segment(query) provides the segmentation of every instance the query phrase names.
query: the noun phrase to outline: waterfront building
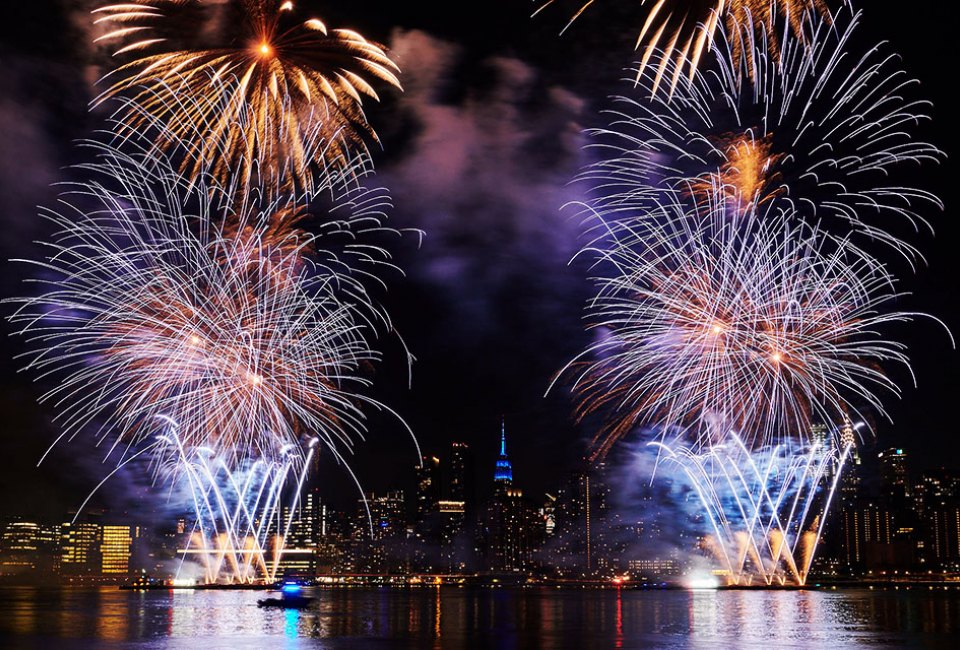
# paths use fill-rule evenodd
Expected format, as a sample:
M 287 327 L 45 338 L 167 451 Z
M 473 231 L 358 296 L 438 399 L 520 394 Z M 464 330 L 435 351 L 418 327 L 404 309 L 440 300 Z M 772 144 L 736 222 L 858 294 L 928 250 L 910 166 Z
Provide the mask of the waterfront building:
M 5 524 L 0 533 L 0 576 L 37 577 L 54 574 L 59 571 L 59 526 L 51 526 L 31 521 L 13 520 Z
M 630 559 L 627 564 L 627 570 L 632 578 L 640 580 L 664 580 L 676 578 L 682 574 L 682 566 L 679 560 L 675 558 L 651 557 L 653 558 Z
M 140 530 L 138 526 L 118 525 L 102 525 L 100 529 L 100 548 L 101 574 L 105 576 L 126 576 L 131 574 L 131 556 L 134 543 L 140 536 Z
M 555 508 L 555 532 L 548 548 L 548 562 L 562 574 L 577 577 L 587 577 L 599 573 L 607 574 L 620 569 L 620 555 L 625 547 L 625 536 L 629 534 L 625 526 L 619 525 L 619 517 L 611 517 L 609 504 L 611 491 L 607 482 L 605 464 L 600 463 L 572 473 L 565 487 L 559 491 Z
M 101 570 L 100 543 L 101 539 L 101 525 L 91 522 L 68 522 L 61 525 L 61 574 L 72 576 L 88 576 L 100 574 Z

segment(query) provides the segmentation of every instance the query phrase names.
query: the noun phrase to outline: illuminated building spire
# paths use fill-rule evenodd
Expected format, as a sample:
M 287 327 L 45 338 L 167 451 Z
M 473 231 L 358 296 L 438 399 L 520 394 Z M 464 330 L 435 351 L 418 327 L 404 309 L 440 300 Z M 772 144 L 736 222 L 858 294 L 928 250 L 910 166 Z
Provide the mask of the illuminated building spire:
M 494 482 L 506 486 L 512 485 L 512 466 L 506 454 L 505 422 L 502 418 L 501 425 L 501 432 L 500 453 L 495 465 Z

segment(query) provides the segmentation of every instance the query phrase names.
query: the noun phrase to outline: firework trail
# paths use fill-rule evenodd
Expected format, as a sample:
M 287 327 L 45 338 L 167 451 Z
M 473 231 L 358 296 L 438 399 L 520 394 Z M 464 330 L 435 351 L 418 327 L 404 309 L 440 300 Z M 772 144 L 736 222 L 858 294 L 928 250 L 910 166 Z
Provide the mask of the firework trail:
M 609 424 L 595 437 L 593 458 L 603 457 L 618 438 L 643 425 L 683 432 L 694 449 L 719 444 L 734 430 L 751 449 L 807 436 L 816 422 L 838 422 L 857 413 L 859 403 L 885 413 L 878 392 L 899 393 L 896 384 L 884 374 L 882 365 L 909 366 L 904 346 L 880 335 L 886 325 L 910 320 L 916 314 L 882 311 L 897 298 L 892 277 L 881 267 L 840 242 L 824 238 L 817 229 L 753 206 L 736 220 L 730 220 L 723 194 L 706 206 L 679 201 L 662 204 L 657 212 L 645 215 L 640 229 L 625 221 L 610 225 L 597 218 L 602 231 L 582 254 L 595 257 L 597 296 L 588 306 L 587 317 L 597 341 L 566 367 L 579 398 L 578 417 L 598 412 L 610 416 Z
M 331 220 L 320 235 L 308 235 L 285 219 L 275 228 L 278 204 L 247 204 L 240 213 L 220 192 L 185 182 L 167 160 L 143 151 L 128 153 L 100 144 L 91 144 L 97 161 L 83 166 L 90 179 L 62 195 L 60 211 L 44 213 L 58 228 L 45 261 L 36 262 L 38 291 L 23 299 L 11 319 L 29 343 L 26 367 L 58 383 L 43 399 L 58 407 L 62 439 L 95 429 L 99 442 L 122 451 L 121 458 L 165 430 L 168 419 L 177 423 L 179 440 L 186 450 L 206 448 L 229 469 L 290 446 L 303 451 L 302 440 L 315 438 L 340 461 L 365 431 L 362 407 L 387 408 L 361 395 L 377 357 L 368 340 L 390 322 L 365 289 L 378 266 L 389 263 L 386 252 L 362 242 L 369 234 L 384 230 L 377 212 L 383 201 L 364 195 L 350 197 L 354 214 L 346 221 Z M 348 241 L 339 252 L 327 245 L 339 235 Z
M 95 9 L 95 22 L 107 29 L 96 41 L 116 44 L 115 56 L 133 58 L 103 78 L 109 87 L 94 103 L 99 104 L 116 97 L 123 98 L 115 113 L 120 137 L 145 131 L 154 133 L 157 149 L 182 156 L 182 173 L 195 178 L 205 173 L 242 193 L 254 185 L 269 193 L 314 194 L 351 180 L 370 168 L 364 138 L 377 139 L 362 110 L 362 97 L 379 100 L 371 82 L 380 82 L 399 88 L 398 69 L 381 47 L 351 30 L 327 28 L 319 19 L 297 20 L 294 3 L 271 0 L 235 0 L 219 7 L 194 0 L 134 0 Z
M 168 460 L 160 469 L 174 485 L 179 482 L 187 485 L 197 517 L 188 548 L 184 549 L 184 555 L 200 561 L 207 583 L 214 583 L 224 576 L 230 583 L 251 583 L 261 576 L 270 582 L 276 581 L 285 543 L 299 502 L 300 492 L 315 450 L 313 444 L 308 443 L 305 463 L 300 457 L 301 450 L 292 445 L 282 445 L 258 460 L 250 460 L 238 466 L 217 457 L 210 449 L 185 447 L 178 435 L 176 422 L 167 419 L 168 431 L 158 437 L 158 454 Z M 284 503 L 284 490 L 292 491 L 292 502 Z
M 663 464 L 678 467 L 687 478 L 691 489 L 696 493 L 709 528 L 709 534 L 704 537 L 704 547 L 717 557 L 730 584 L 749 586 L 755 579 L 766 585 L 791 583 L 802 586 L 806 583 L 832 500 L 851 447 L 838 448 L 836 440 L 824 440 L 801 446 L 791 442 L 751 451 L 736 435 L 731 435 L 727 442 L 699 451 L 680 444 L 651 443 L 659 448 Z
M 617 96 L 609 127 L 592 131 L 600 160 L 585 170 L 581 178 L 590 188 L 590 209 L 609 220 L 640 215 L 654 208 L 664 190 L 697 195 L 718 184 L 726 188 L 733 216 L 758 204 L 778 204 L 795 217 L 816 223 L 838 238 L 858 232 L 857 243 L 883 242 L 903 254 L 912 263 L 922 256 L 899 235 L 905 226 L 914 230 L 929 227 L 922 213 L 928 208 L 942 209 L 942 202 L 930 192 L 892 182 L 896 175 L 924 163 L 941 161 L 943 153 L 919 137 L 915 127 L 927 119 L 928 102 L 913 98 L 917 81 L 909 77 L 882 44 L 861 53 L 853 45 L 861 14 L 841 12 L 831 20 L 820 19 L 803 28 L 807 38 L 784 35 L 777 58 L 765 55 L 772 35 L 768 30 L 740 26 L 719 30 L 716 56 L 670 99 L 654 93 L 661 62 L 670 75 L 678 75 L 681 67 L 657 54 L 648 70 L 641 69 L 637 96 Z M 742 41 L 749 45 L 743 54 L 730 44 Z
M 642 75 L 649 65 L 652 77 L 651 90 L 654 95 L 665 78 L 669 80 L 670 93 L 674 93 L 681 78 L 685 76 L 692 81 L 702 57 L 715 47 L 716 32 L 725 25 L 730 30 L 747 23 L 764 28 L 768 35 L 765 52 L 775 59 L 780 53 L 777 22 L 783 21 L 783 31 L 791 33 L 796 38 L 803 38 L 805 24 L 816 17 L 827 15 L 826 3 L 821 0 L 641 0 L 632 4 L 643 6 L 644 19 L 634 48 L 642 52 L 638 75 Z M 575 10 L 563 31 L 594 4 L 596 0 L 572 0 L 567 2 L 554 0 L 533 0 L 539 5 L 534 15 L 553 5 L 566 5 Z M 751 53 L 749 47 L 739 40 L 733 42 L 735 54 Z

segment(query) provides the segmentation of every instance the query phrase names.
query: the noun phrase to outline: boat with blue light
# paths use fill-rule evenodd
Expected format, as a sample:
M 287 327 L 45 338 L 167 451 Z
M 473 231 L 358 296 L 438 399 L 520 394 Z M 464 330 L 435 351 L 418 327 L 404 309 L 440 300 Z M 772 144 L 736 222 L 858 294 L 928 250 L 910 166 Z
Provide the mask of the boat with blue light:
M 287 609 L 302 609 L 308 607 L 315 601 L 314 597 L 304 594 L 302 585 L 298 583 L 285 583 L 279 588 L 280 598 L 264 598 L 257 601 L 258 607 L 269 607 Z

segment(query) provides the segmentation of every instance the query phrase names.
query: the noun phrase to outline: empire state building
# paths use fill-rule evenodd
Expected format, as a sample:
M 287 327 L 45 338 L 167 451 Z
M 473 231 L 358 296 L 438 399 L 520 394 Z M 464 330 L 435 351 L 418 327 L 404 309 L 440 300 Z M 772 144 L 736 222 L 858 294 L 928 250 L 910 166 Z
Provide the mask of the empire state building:
M 505 423 L 502 419 L 501 426 L 501 436 L 500 453 L 495 465 L 494 480 L 496 486 L 505 488 L 510 487 L 513 479 L 512 466 L 506 454 Z

